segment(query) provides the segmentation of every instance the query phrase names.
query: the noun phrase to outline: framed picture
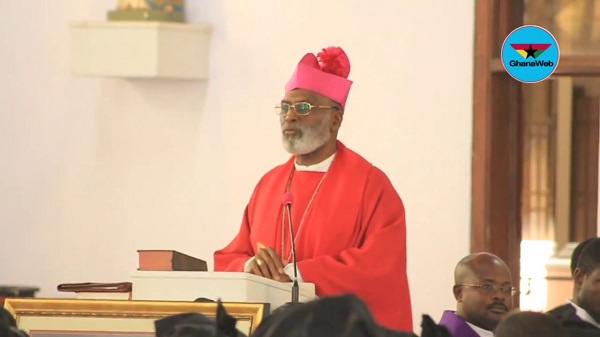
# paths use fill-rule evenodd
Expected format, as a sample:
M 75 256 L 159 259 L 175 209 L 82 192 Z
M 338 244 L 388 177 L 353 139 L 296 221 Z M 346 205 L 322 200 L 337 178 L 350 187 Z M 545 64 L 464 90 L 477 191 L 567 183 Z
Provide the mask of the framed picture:
M 181 313 L 196 312 L 211 317 L 216 317 L 217 303 L 178 302 L 164 301 L 97 300 L 61 299 L 12 298 L 5 301 L 5 308 L 15 316 L 19 328 L 27 332 L 32 337 L 103 337 L 108 336 L 131 337 L 155 337 L 154 321 L 161 318 Z M 229 315 L 237 319 L 237 328 L 248 337 L 268 313 L 270 304 L 264 303 L 242 303 L 222 302 Z

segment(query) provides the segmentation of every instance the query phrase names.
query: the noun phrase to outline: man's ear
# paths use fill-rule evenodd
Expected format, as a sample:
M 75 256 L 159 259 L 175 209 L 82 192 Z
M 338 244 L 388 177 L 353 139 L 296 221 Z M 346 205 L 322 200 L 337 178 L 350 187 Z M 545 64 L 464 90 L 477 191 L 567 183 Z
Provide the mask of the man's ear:
M 453 293 L 455 298 L 457 302 L 462 302 L 463 291 L 463 287 L 459 285 L 454 285 L 453 288 Z
M 334 110 L 333 112 L 332 110 L 331 121 L 331 131 L 337 132 L 340 128 L 343 120 L 343 112 L 340 110 Z
M 583 283 L 585 280 L 585 272 L 580 268 L 576 268 L 573 273 L 573 277 L 575 286 L 577 288 L 581 288 Z

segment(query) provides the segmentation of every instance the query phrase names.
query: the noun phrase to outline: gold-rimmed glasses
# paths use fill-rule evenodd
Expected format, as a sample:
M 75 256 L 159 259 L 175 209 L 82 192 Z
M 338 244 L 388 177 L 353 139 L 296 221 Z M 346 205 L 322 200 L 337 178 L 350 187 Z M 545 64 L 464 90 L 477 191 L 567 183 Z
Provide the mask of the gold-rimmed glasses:
M 457 284 L 457 286 L 461 286 L 472 287 L 481 289 L 484 293 L 490 294 L 495 292 L 499 290 L 503 293 L 505 294 L 509 294 L 513 297 L 517 292 L 516 288 L 510 285 L 505 285 L 499 286 L 495 284 L 491 283 L 482 283 L 480 284 Z
M 312 110 L 317 109 L 340 109 L 336 106 L 332 106 L 314 105 L 310 103 L 306 102 L 300 102 L 292 104 L 283 102 L 275 106 L 275 111 L 278 116 L 286 116 L 292 108 L 297 115 L 304 116 L 308 115 Z

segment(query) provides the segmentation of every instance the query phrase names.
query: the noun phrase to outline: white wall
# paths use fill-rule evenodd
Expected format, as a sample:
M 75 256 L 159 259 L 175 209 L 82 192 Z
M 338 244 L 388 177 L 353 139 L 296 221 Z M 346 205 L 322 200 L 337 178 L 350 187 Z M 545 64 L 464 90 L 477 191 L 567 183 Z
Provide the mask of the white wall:
M 238 229 L 243 209 L 257 180 L 265 171 L 288 158 L 280 145 L 277 119 L 271 107 L 283 96 L 283 86 L 302 55 L 330 45 L 341 45 L 350 56 L 352 87 L 340 139 L 386 172 L 405 201 L 407 211 L 409 274 L 416 328 L 425 312 L 438 319 L 443 309 L 454 307 L 451 291 L 453 266 L 469 249 L 471 148 L 472 132 L 472 67 L 475 1 L 340 1 L 187 1 L 189 22 L 214 25 L 209 81 L 129 80 L 73 77 L 69 73 L 69 20 L 102 20 L 116 0 L 57 0 L 49 1 L 0 1 L 0 48 L 0 284 L 30 284 L 42 287 L 40 297 L 57 296 L 56 285 L 62 282 L 125 281 L 136 267 L 136 249 L 174 249 L 208 260 L 212 267 L 212 252 L 228 243 Z

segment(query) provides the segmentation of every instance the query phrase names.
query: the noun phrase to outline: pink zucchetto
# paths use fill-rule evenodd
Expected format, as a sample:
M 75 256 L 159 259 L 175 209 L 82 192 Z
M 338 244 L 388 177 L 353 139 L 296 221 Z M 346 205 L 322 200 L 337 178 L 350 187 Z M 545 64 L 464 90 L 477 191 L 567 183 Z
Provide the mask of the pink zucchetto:
M 350 63 L 348 58 L 344 51 L 338 47 L 329 47 L 324 49 L 315 56 L 313 53 L 308 53 L 302 58 L 292 76 L 284 88 L 286 92 L 296 89 L 303 89 L 310 90 L 325 96 L 340 104 L 343 110 L 353 81 L 347 80 L 350 70 Z

